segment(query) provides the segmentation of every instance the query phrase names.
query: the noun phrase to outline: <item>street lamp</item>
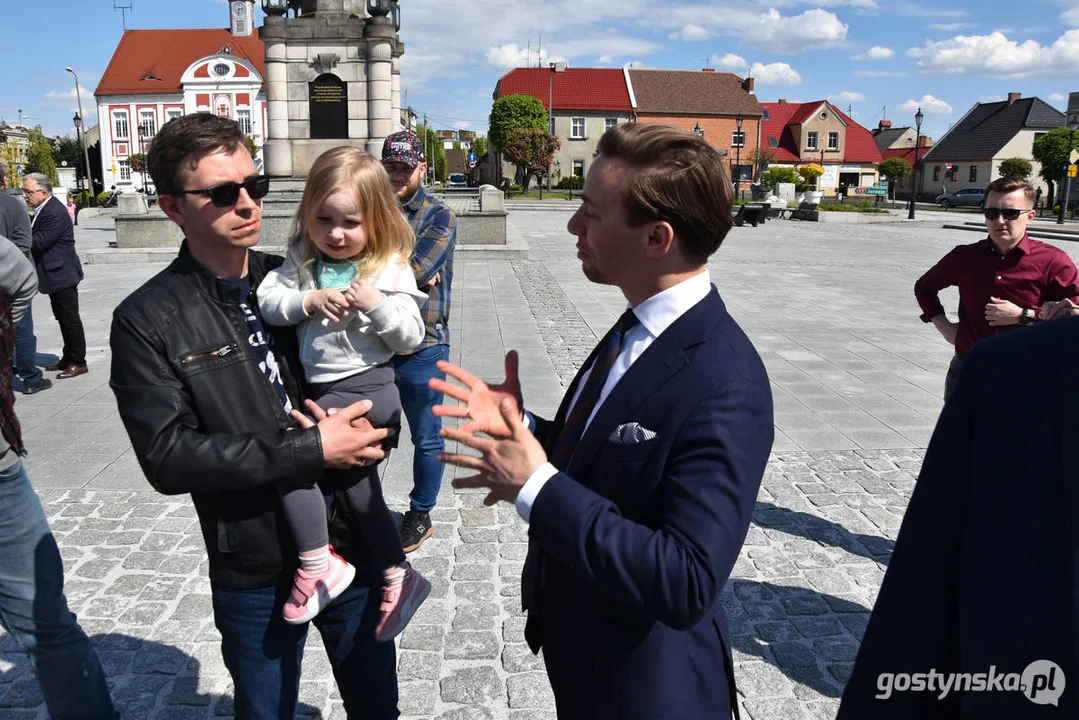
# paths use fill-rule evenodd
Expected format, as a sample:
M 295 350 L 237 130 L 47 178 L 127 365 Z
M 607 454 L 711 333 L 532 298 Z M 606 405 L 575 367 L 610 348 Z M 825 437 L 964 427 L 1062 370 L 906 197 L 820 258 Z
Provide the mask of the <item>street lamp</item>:
M 912 188 L 908 211 L 908 220 L 915 220 L 915 201 L 917 186 L 917 174 L 918 154 L 920 143 L 920 127 L 924 118 L 920 106 L 915 114 L 916 128 L 916 135 L 914 152 L 914 165 L 912 175 Z
M 740 150 L 743 143 L 743 136 L 742 131 L 743 121 L 743 117 L 740 112 L 736 118 L 736 126 L 738 143 L 736 147 L 736 164 L 737 182 L 736 186 L 738 198 L 741 199 L 741 181 L 740 158 Z
M 86 175 L 86 188 L 89 192 L 92 205 L 94 196 L 92 184 L 92 178 L 87 147 L 84 141 L 80 141 L 84 158 L 84 167 Z M 78 117 L 85 118 L 81 104 L 81 95 L 77 73 L 72 67 L 68 66 L 65 70 L 74 76 L 77 96 L 78 110 Z M 80 181 L 80 187 L 82 187 L 81 180 Z
M 698 122 L 693 129 L 694 134 L 695 134 L 699 137 L 704 138 L 704 130 L 699 126 Z
M 1079 116 L 1075 116 L 1070 119 L 1069 125 L 1070 133 L 1070 138 L 1068 147 L 1069 157 L 1066 158 L 1065 165 L 1065 176 L 1063 188 L 1063 194 L 1060 203 L 1057 224 L 1063 224 L 1070 195 L 1071 178 L 1068 174 L 1068 169 L 1071 162 L 1070 154 L 1074 152 L 1076 130 L 1079 129 Z

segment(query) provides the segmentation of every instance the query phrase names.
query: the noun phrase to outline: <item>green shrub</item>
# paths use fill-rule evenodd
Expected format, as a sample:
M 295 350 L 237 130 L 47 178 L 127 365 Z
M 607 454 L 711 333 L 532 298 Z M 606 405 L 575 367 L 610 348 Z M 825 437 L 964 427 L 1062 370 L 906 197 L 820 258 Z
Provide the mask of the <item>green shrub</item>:
M 557 189 L 574 190 L 578 190 L 583 189 L 584 183 L 584 178 L 580 176 L 570 176 L 562 178 L 556 187 Z
M 97 194 L 96 199 L 98 206 L 102 205 L 109 196 L 110 193 L 107 191 L 103 191 Z
M 868 201 L 863 200 L 856 203 L 822 203 L 818 205 L 817 211 L 842 212 L 878 213 L 887 213 L 887 210 L 875 207 Z
M 512 183 L 509 187 L 510 192 L 514 192 L 518 193 L 522 192 L 522 186 L 517 183 Z

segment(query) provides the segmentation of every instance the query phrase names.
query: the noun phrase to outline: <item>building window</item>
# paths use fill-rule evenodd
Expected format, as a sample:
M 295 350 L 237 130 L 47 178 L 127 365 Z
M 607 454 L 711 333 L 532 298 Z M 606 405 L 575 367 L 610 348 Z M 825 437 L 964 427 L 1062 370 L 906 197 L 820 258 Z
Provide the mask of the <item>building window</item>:
M 237 121 L 243 133 L 250 136 L 252 133 L 251 114 L 250 110 L 244 109 L 237 109 Z
M 170 120 L 175 119 L 182 116 L 183 112 L 181 109 L 175 108 L 170 109 L 166 110 L 166 122 Z
M 977 166 L 971 164 L 969 174 L 969 182 L 977 182 Z
M 940 164 L 933 167 L 933 181 L 940 181 L 941 168 Z
M 152 139 L 156 133 L 156 116 L 154 110 L 140 110 L 139 119 L 139 131 L 141 136 L 146 140 Z
M 617 118 L 605 118 L 605 131 L 609 130 L 613 127 L 618 124 Z
M 574 160 L 572 164 L 572 172 L 573 176 L 580 177 L 584 177 L 584 160 Z
M 731 170 L 731 174 L 734 182 L 742 182 L 751 181 L 753 178 L 752 173 L 753 165 L 732 165 Z
M 815 131 L 810 131 L 807 133 L 806 148 L 809 150 L 816 150 L 818 146 L 818 133 Z
M 585 139 L 585 117 L 571 117 L 571 130 L 570 139 Z
M 113 113 L 114 129 L 114 139 L 121 140 L 125 140 L 129 138 L 129 132 L 128 115 L 127 111 L 116 111 Z
M 762 120 L 767 121 L 771 119 L 769 110 L 765 107 L 763 110 L 763 115 Z
M 778 138 L 773 136 L 768 136 L 768 144 L 770 148 L 777 148 L 779 145 Z
M 745 141 L 745 131 L 740 130 L 732 131 L 731 147 L 744 147 Z
M 827 150 L 838 151 L 839 147 L 839 132 L 833 131 L 828 132 L 828 143 Z
M 122 159 L 117 161 L 121 181 L 131 181 L 131 171 L 129 163 L 127 159 Z
M 958 174 L 958 169 L 956 165 L 952 164 L 948 164 L 946 167 L 946 171 L 945 176 L 946 180 L 953 181 L 957 180 Z
M 549 132 L 551 135 L 555 135 L 555 119 L 552 115 L 549 119 Z

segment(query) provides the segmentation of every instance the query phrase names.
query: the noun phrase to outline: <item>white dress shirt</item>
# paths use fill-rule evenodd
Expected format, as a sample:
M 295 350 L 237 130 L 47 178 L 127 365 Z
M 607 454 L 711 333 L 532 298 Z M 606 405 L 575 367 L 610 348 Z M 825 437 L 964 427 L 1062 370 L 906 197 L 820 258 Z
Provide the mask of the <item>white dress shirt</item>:
M 632 310 L 640 322 L 625 334 L 622 349 L 612 366 L 600 395 L 582 431 L 582 436 L 598 410 L 620 380 L 632 365 L 663 332 L 687 311 L 706 297 L 711 290 L 710 276 L 706 269 L 700 273 L 645 300 Z M 539 492 L 546 483 L 558 470 L 547 461 L 535 471 L 520 490 L 515 503 L 518 513 L 525 521 L 529 521 L 532 507 Z M 591 373 L 590 367 L 582 376 L 577 386 L 569 411 L 573 408 Z

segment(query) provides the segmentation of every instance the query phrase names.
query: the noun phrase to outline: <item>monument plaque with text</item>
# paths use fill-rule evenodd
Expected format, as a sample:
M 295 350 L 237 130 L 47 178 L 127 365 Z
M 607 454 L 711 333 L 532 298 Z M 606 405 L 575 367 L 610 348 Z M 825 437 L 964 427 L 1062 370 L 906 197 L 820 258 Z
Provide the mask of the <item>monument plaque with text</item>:
M 348 101 L 346 84 L 335 75 L 328 73 L 319 76 L 309 84 L 309 96 L 310 130 L 312 139 L 348 139 Z

